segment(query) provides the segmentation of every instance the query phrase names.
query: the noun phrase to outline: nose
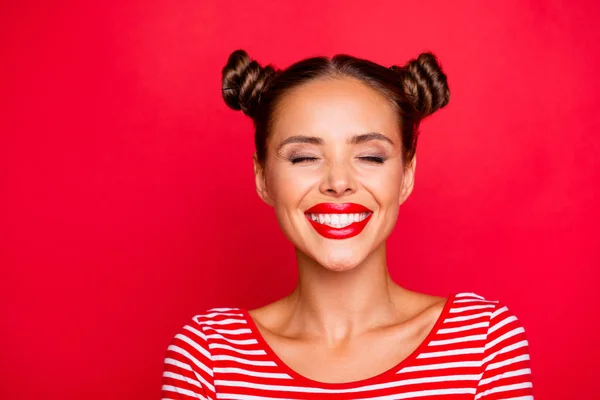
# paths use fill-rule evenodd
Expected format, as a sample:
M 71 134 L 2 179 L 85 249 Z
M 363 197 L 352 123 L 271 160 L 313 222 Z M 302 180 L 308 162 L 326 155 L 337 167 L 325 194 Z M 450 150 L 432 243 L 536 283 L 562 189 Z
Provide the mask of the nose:
M 326 172 L 320 185 L 320 191 L 324 194 L 330 196 L 338 197 L 350 194 L 356 192 L 356 182 L 349 167 L 344 163 L 340 162 L 329 166 L 328 170 Z

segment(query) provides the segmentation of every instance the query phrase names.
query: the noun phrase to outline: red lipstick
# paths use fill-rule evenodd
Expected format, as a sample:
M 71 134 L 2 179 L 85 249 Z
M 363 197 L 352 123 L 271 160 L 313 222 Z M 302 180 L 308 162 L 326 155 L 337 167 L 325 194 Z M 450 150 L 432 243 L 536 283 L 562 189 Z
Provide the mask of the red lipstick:
M 305 215 L 315 230 L 323 237 L 331 239 L 346 239 L 358 235 L 365 228 L 373 213 L 371 210 L 359 204 L 351 203 L 321 203 L 312 207 L 305 211 Z M 333 227 L 319 221 L 315 221 L 311 218 L 311 214 L 362 214 L 367 213 L 366 217 L 359 221 L 355 221 L 344 227 L 340 228 Z

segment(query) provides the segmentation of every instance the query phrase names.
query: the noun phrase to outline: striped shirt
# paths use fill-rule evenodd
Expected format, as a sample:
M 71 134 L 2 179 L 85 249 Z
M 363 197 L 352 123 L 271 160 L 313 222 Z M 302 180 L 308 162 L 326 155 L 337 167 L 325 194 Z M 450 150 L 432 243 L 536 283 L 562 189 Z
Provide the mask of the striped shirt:
M 460 293 L 450 297 L 434 327 L 427 337 L 411 355 L 391 369 L 372 378 L 346 383 L 320 383 L 302 376 L 283 363 L 266 343 L 246 310 L 239 308 L 215 308 L 196 316 L 176 335 L 167 349 L 162 380 L 162 399 L 328 399 L 401 399 L 418 398 L 423 400 L 444 399 L 533 399 L 528 344 L 523 327 L 507 307 L 472 293 Z

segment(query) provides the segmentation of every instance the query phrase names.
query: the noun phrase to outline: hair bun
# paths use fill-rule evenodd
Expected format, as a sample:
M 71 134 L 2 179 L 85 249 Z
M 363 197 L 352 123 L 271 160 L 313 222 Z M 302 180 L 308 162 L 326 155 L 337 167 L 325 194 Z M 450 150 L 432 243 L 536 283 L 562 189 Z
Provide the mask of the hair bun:
M 253 117 L 260 100 L 260 95 L 265 88 L 268 80 L 276 71 L 270 66 L 262 68 L 256 61 L 252 60 L 244 50 L 237 50 L 230 54 L 227 64 L 222 70 L 222 95 L 225 102 L 229 107 L 235 110 L 241 110 L 248 116 Z
M 393 66 L 392 70 L 401 73 L 401 80 L 405 92 L 413 101 L 413 103 L 423 118 L 446 106 L 449 102 L 450 94 L 446 76 L 442 70 L 435 55 L 428 52 L 420 54 L 416 59 L 412 59 L 406 63 L 404 67 L 399 67 Z

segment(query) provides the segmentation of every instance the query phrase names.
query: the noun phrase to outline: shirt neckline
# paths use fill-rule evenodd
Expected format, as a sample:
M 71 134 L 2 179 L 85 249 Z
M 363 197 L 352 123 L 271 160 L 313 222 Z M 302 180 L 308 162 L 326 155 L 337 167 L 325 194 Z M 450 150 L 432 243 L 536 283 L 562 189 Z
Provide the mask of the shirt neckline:
M 442 312 L 425 338 L 413 352 L 394 366 L 379 374 L 359 380 L 347 382 L 323 382 L 309 378 L 297 372 L 286 364 L 274 351 L 262 335 L 247 309 L 241 307 L 240 309 L 254 337 L 259 343 L 261 347 L 267 354 L 277 365 L 277 367 L 290 376 L 297 382 L 305 386 L 318 388 L 331 389 L 348 389 L 372 384 L 379 383 L 389 376 L 394 375 L 413 361 L 429 344 L 435 336 L 449 313 L 449 311 L 456 298 L 456 294 L 452 294 L 446 300 Z

